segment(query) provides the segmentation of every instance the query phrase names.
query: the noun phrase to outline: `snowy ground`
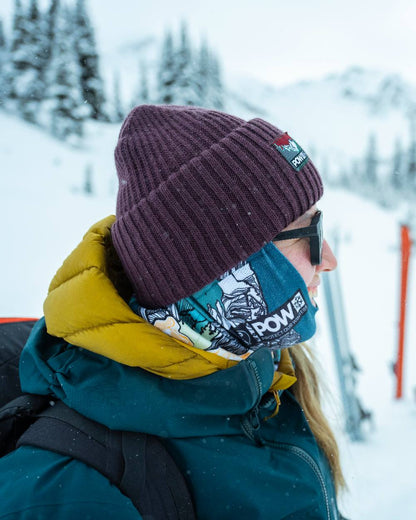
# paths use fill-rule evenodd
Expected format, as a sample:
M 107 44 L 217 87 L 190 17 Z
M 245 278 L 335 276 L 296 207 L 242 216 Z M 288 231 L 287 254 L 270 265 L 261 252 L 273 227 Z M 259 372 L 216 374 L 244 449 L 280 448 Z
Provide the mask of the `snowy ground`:
M 359 376 L 359 392 L 363 405 L 374 413 L 374 426 L 368 429 L 366 442 L 352 444 L 342 433 L 340 412 L 331 411 L 331 420 L 338 432 L 349 490 L 341 502 L 344 514 L 352 519 L 405 520 L 416 518 L 416 450 L 413 444 L 416 430 L 416 404 L 413 396 L 416 385 L 416 323 L 412 318 L 416 308 L 416 278 L 411 268 L 408 311 L 408 328 L 405 381 L 405 398 L 400 402 L 394 401 L 394 380 L 390 366 L 395 356 L 398 314 L 399 262 L 399 228 L 400 214 L 382 210 L 368 202 L 341 191 L 327 191 L 321 205 L 325 215 L 325 226 L 329 240 L 339 237 L 337 253 L 351 347 L 362 370 Z M 40 316 L 49 281 L 64 258 L 80 240 L 82 235 L 91 224 L 115 210 L 115 176 L 112 157 L 118 127 L 96 125 L 89 128 L 88 149 L 69 149 L 36 130 L 0 113 L 0 210 L 2 218 L 0 268 L 0 316 Z M 322 364 L 329 394 L 335 405 L 339 401 L 324 299 L 320 296 L 319 331 L 314 342 Z M 82 191 L 86 166 L 92 166 L 94 195 L 85 195 Z

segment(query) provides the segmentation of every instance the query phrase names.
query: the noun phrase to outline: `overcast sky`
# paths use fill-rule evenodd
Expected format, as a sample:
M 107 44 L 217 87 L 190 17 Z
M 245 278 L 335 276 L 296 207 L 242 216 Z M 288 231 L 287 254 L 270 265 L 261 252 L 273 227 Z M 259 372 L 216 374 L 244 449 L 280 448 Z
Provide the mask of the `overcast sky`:
M 416 0 L 211 0 L 207 2 L 192 0 L 86 0 L 96 26 L 96 34 L 99 47 L 106 51 L 128 41 L 132 41 L 153 35 L 160 35 L 168 28 L 177 29 L 181 20 L 187 20 L 195 37 L 204 36 L 221 57 L 227 73 L 253 76 L 277 85 L 287 84 L 302 79 L 319 78 L 332 72 L 342 71 L 353 65 L 399 73 L 416 84 Z M 0 0 L 0 16 L 9 19 L 14 0 Z M 49 4 L 48 0 L 41 0 L 41 5 Z

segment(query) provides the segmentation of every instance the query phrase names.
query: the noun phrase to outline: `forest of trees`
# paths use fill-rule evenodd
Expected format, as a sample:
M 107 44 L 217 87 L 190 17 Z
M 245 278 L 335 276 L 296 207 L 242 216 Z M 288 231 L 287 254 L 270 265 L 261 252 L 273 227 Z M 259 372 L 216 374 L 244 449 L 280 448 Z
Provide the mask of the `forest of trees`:
M 8 35 L 0 19 L 0 108 L 42 128 L 60 140 L 82 139 L 85 121 L 120 122 L 134 105 L 146 103 L 193 105 L 222 110 L 224 103 L 224 89 L 219 59 L 205 40 L 197 46 L 191 41 L 186 23 L 182 23 L 178 31 L 168 30 L 160 41 L 157 61 L 150 67 L 138 50 L 137 63 L 137 86 L 133 99 L 122 99 L 120 81 L 124 80 L 115 73 L 112 85 L 105 85 L 101 69 L 101 61 L 95 40 L 94 27 L 88 12 L 87 0 L 50 0 L 41 10 L 38 0 L 14 0 L 14 10 Z M 385 205 L 393 205 L 396 200 L 416 198 L 416 109 L 409 112 L 409 145 L 397 140 L 392 158 L 380 157 L 376 137 L 370 135 L 364 156 L 356 158 L 335 181 L 328 171 L 327 180 L 374 199 Z
M 349 169 L 345 169 L 335 181 L 329 174 L 327 180 L 331 183 L 341 186 L 376 201 L 382 205 L 389 207 L 397 205 L 400 201 L 405 200 L 416 202 L 416 111 L 410 110 L 408 114 L 409 120 L 409 136 L 408 145 L 396 138 L 393 154 L 389 157 L 381 156 L 375 133 L 369 136 L 364 156 L 354 159 L 351 163 Z
M 5 34 L 4 26 L 0 19 L 0 107 L 21 117 L 25 120 L 43 128 L 59 139 L 66 140 L 74 136 L 82 137 L 85 120 L 94 120 L 119 123 L 134 104 L 149 103 L 195 105 L 219 109 L 223 108 L 223 88 L 219 60 L 205 41 L 197 48 L 191 43 L 186 23 L 182 23 L 178 36 L 168 30 L 160 46 L 160 54 L 156 77 L 150 77 L 145 62 L 141 63 L 137 93 L 134 100 L 122 100 L 120 92 L 120 78 L 115 75 L 113 85 L 105 86 L 100 67 L 100 58 L 95 39 L 94 28 L 88 13 L 86 0 L 51 0 L 45 9 L 40 9 L 38 0 L 15 0 L 10 35 Z

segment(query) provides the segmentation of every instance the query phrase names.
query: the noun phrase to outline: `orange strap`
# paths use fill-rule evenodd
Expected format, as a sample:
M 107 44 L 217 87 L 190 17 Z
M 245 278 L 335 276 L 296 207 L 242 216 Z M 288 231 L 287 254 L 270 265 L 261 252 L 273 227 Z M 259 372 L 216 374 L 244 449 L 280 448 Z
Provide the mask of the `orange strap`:
M 8 318 L 0 318 L 0 323 L 6 323 L 19 322 L 32 321 L 36 321 L 39 319 L 37 318 L 15 318 L 12 317 Z

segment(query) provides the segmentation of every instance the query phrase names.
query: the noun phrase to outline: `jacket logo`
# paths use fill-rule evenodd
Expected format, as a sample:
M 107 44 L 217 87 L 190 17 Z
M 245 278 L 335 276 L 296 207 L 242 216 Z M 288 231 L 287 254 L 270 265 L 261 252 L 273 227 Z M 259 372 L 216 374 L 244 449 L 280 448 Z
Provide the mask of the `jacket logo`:
M 263 340 L 277 339 L 288 333 L 299 321 L 303 315 L 307 312 L 308 307 L 299 289 L 292 297 L 276 310 L 259 320 L 252 321 L 247 324 L 252 330 L 255 335 Z

